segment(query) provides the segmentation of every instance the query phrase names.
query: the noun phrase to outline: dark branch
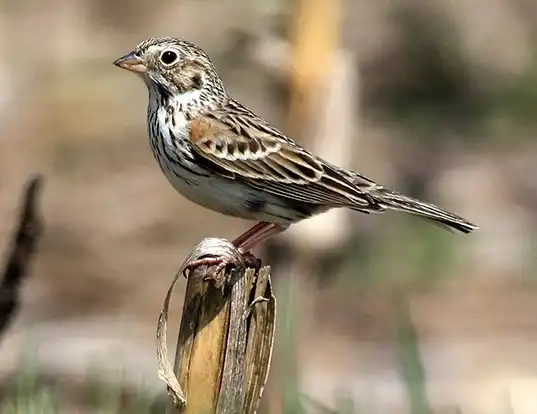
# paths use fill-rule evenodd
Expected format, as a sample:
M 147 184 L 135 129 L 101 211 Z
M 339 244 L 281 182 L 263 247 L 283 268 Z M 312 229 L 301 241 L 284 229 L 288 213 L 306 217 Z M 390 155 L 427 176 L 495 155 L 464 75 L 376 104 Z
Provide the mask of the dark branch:
M 43 225 L 41 217 L 38 210 L 38 199 L 43 181 L 42 177 L 38 175 L 28 180 L 22 199 L 21 209 L 18 222 L 18 226 L 12 237 L 10 252 L 7 258 L 7 262 L 0 283 L 0 338 L 5 332 L 10 322 L 13 318 L 19 306 L 20 287 L 28 272 L 29 265 L 35 252 L 37 243 L 42 233 Z

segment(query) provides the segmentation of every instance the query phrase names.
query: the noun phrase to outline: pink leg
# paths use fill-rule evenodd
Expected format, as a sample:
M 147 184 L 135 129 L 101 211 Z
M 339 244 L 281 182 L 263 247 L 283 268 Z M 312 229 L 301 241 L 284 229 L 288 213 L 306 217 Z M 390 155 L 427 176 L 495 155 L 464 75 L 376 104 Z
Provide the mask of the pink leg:
M 236 238 L 234 239 L 232 243 L 237 247 L 241 246 L 247 240 L 260 232 L 262 232 L 268 227 L 273 226 L 273 223 L 263 222 L 259 222 L 247 230 L 242 234 Z
M 277 234 L 283 232 L 288 226 L 267 222 L 260 222 L 255 225 L 239 236 L 232 242 L 244 256 L 250 255 L 249 251 L 258 244 Z M 187 268 L 192 269 L 203 265 L 210 266 L 217 266 L 217 267 L 213 274 L 217 275 L 229 264 L 223 257 L 208 257 L 192 261 Z
M 265 222 L 260 222 L 233 241 L 233 244 L 243 253 L 247 253 L 258 244 L 270 238 L 271 237 L 284 231 L 288 226 Z

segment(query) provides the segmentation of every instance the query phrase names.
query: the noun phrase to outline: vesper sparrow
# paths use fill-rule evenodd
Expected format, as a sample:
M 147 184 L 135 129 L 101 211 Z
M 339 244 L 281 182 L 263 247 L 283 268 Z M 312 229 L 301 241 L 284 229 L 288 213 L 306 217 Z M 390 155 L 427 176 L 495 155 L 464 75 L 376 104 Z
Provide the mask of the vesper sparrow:
M 115 61 L 114 65 L 139 74 L 149 91 L 148 118 L 148 132 L 151 149 L 162 170 L 174 188 L 186 198 L 202 206 L 226 215 L 260 221 L 232 242 L 246 257 L 254 246 L 270 237 L 283 231 L 291 224 L 333 208 L 345 207 L 364 213 L 397 210 L 427 219 L 464 233 L 469 233 L 479 228 L 466 220 L 437 206 L 408 197 L 383 187 L 361 174 L 338 167 L 307 151 L 268 122 L 259 117 L 229 95 L 213 64 L 203 50 L 191 42 L 169 37 L 158 37 L 145 40 L 131 52 Z M 196 264 L 218 265 L 219 271 L 227 264 L 221 257 L 203 259 Z

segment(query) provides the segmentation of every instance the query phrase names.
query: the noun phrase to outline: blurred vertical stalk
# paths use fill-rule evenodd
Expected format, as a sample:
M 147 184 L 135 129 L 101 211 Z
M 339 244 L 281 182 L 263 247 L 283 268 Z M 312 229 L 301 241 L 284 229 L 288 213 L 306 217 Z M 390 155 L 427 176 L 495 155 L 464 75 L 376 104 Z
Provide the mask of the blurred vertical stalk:
M 407 298 L 399 293 L 394 302 L 397 303 L 396 312 L 397 339 L 401 376 L 406 387 L 410 406 L 412 414 L 428 414 L 431 412 L 426 392 L 426 382 L 425 371 L 419 348 L 419 339 L 417 331 L 413 321 L 411 312 Z
M 342 1 L 338 0 L 297 0 L 292 18 L 290 31 L 291 43 L 291 66 L 289 84 L 290 96 L 287 127 L 293 137 L 311 151 L 339 166 L 346 166 L 350 163 L 353 134 L 356 118 L 356 92 L 357 80 L 354 74 L 354 60 L 351 54 L 342 49 L 339 44 L 339 30 Z M 283 237 L 287 238 L 298 255 L 305 259 L 313 253 L 321 261 L 325 254 L 338 248 L 348 236 L 347 216 L 348 212 L 341 209 L 331 211 L 291 227 Z
M 290 99 L 288 110 L 287 131 L 295 138 L 302 140 L 317 124 L 314 120 L 319 114 L 319 98 L 323 98 L 322 90 L 325 82 L 332 70 L 334 54 L 339 42 L 339 29 L 341 0 L 297 0 L 294 4 L 294 10 L 290 21 L 291 67 L 289 83 Z M 279 325 L 280 335 L 280 343 L 278 347 L 280 356 L 282 378 L 280 391 L 283 398 L 283 413 L 300 413 L 304 411 L 300 395 L 300 376 L 299 355 L 297 347 L 297 338 L 300 324 L 308 319 L 308 311 L 304 312 L 304 302 L 311 301 L 311 289 L 307 289 L 304 283 L 300 283 L 299 276 L 301 272 L 298 264 L 294 263 L 289 265 L 284 274 L 289 275 L 281 281 L 278 290 L 283 308 Z
M 278 348 L 280 356 L 281 366 L 281 387 L 280 391 L 283 399 L 282 403 L 282 413 L 286 413 L 300 414 L 304 412 L 300 396 L 300 377 L 297 347 L 297 334 L 300 321 L 297 303 L 297 299 L 299 296 L 298 281 L 294 273 L 288 273 L 288 278 L 280 284 L 278 291 L 283 310 L 280 315 L 280 319 L 277 328 L 279 332 L 277 335 L 280 339 Z
M 331 69 L 333 54 L 339 43 L 339 33 L 340 19 L 342 0 L 297 0 L 295 4 L 295 11 L 291 22 L 290 37 L 292 48 L 292 59 L 290 85 L 290 100 L 288 116 L 288 129 L 292 135 L 300 135 L 300 128 L 312 113 L 317 91 Z

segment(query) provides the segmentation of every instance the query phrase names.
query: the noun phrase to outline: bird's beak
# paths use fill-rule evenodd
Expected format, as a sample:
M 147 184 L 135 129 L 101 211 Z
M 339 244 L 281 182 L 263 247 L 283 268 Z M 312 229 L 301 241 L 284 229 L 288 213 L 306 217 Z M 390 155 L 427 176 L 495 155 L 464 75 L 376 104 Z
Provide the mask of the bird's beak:
M 119 67 L 136 73 L 146 73 L 148 69 L 143 62 L 143 59 L 138 56 L 133 52 L 132 52 L 116 60 L 113 64 Z

